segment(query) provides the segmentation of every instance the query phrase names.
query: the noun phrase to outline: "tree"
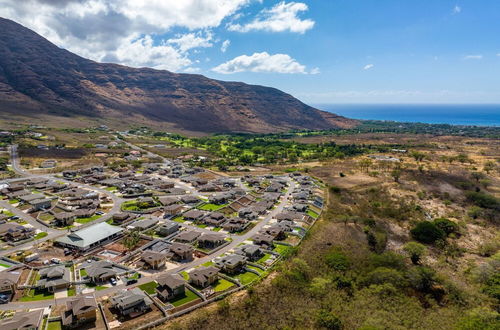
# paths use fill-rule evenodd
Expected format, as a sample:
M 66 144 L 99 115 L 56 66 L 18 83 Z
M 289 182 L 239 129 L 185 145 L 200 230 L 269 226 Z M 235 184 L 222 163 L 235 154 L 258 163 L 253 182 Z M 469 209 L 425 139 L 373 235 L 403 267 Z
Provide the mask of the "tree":
M 484 171 L 489 174 L 490 172 L 494 170 L 496 166 L 494 162 L 492 161 L 488 161 L 484 164 L 483 169 Z
M 317 316 L 317 324 L 321 327 L 332 330 L 341 330 L 342 328 L 342 323 L 341 321 L 336 315 L 325 309 L 321 309 L 318 313 Z
M 500 324 L 500 314 L 492 310 L 488 309 L 484 307 L 480 307 L 472 310 L 465 316 L 459 320 L 458 325 L 455 329 L 464 330 L 493 330 L 498 329 L 498 325 Z
M 426 156 L 425 153 L 420 152 L 416 151 L 412 151 L 410 155 L 415 159 L 415 161 L 419 162 L 423 160 Z
M 424 222 L 420 222 L 410 231 L 413 238 L 422 243 L 431 244 L 446 237 L 446 233 L 441 229 L 431 222 L 427 221 L 422 221 Z
M 363 159 L 358 162 L 358 167 L 359 165 L 360 169 L 366 172 L 368 172 L 368 171 L 372 164 L 373 163 L 372 160 L 368 159 Z
M 427 250 L 425 246 L 419 243 L 415 242 L 409 242 L 404 245 L 403 250 L 407 253 L 411 260 L 414 265 L 419 264 L 421 257 L 425 254 Z
M 135 231 L 131 231 L 128 236 L 124 238 L 123 243 L 123 244 L 128 250 L 132 250 L 138 244 L 140 240 L 140 234 L 139 232 L 134 230 Z
M 334 269 L 338 271 L 343 271 L 347 270 L 350 264 L 349 260 L 345 254 L 337 249 L 333 249 L 333 250 L 326 254 L 325 259 L 327 265 Z
M 434 224 L 448 235 L 452 234 L 456 234 L 459 232 L 459 228 L 457 224 L 456 223 L 445 218 L 438 218 L 433 221 Z
M 478 181 L 485 178 L 485 175 L 483 173 L 479 172 L 473 172 L 472 171 L 471 176 L 476 182 L 480 182 Z
M 395 168 L 391 173 L 391 175 L 393 178 L 395 182 L 399 183 L 399 181 L 402 171 L 401 173 L 401 169 L 397 168 Z

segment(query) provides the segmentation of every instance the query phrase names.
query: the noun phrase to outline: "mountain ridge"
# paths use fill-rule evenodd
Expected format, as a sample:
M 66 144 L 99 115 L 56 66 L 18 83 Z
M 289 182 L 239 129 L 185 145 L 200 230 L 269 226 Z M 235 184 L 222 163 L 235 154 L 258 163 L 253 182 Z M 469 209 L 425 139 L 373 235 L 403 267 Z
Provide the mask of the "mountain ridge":
M 356 121 L 310 107 L 290 95 L 275 88 L 237 82 L 214 80 L 198 74 L 185 74 L 147 68 L 134 68 L 112 63 L 100 63 L 86 59 L 56 46 L 33 31 L 11 20 L 0 18 L 0 111 L 5 117 L 10 114 L 25 115 L 33 117 L 46 116 L 73 118 L 113 119 L 171 124 L 175 128 L 204 132 L 238 132 L 261 133 L 284 131 L 294 129 L 326 129 L 351 127 L 356 125 Z

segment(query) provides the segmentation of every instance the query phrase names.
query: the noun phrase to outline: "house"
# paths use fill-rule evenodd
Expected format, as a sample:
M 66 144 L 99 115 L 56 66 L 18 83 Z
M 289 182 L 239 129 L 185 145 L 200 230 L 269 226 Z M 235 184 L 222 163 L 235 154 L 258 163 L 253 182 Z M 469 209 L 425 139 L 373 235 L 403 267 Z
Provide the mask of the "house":
M 63 227 L 70 226 L 74 223 L 74 221 L 76 218 L 76 214 L 72 212 L 62 212 L 60 213 L 55 213 L 53 222 L 55 226 Z
M 98 307 L 95 298 L 89 295 L 87 296 L 79 296 L 78 298 L 66 301 L 66 305 L 64 310 L 62 311 L 61 316 L 62 323 L 64 328 L 75 328 L 87 323 L 95 322 L 96 318 L 96 312 Z
M 246 264 L 246 257 L 242 255 L 238 254 L 232 254 L 222 257 L 215 261 L 215 266 L 219 268 L 223 271 L 230 274 L 235 274 L 239 273 L 243 271 Z
M 241 209 L 238 211 L 238 215 L 241 219 L 242 218 L 250 220 L 253 220 L 258 218 L 258 213 L 254 211 L 251 207 L 246 207 Z
M 184 206 L 179 204 L 174 204 L 164 207 L 163 209 L 166 215 L 176 215 L 182 212 Z
M 110 261 L 104 260 L 99 261 L 95 261 L 91 263 L 87 266 L 85 268 L 87 275 L 91 280 L 92 282 L 97 283 L 108 281 L 112 278 L 116 278 L 118 271 Z
M 0 273 L 0 294 L 14 294 L 16 289 L 17 289 L 17 284 L 20 278 L 22 271 L 22 269 L 18 269 L 14 270 L 5 270 L 1 272 Z
M 142 267 L 144 269 L 152 269 L 157 270 L 163 268 L 165 265 L 167 257 L 167 254 L 159 252 L 151 251 L 144 251 L 141 256 L 141 258 L 139 262 L 138 261 L 138 266 Z
M 189 275 L 189 282 L 199 287 L 204 288 L 218 281 L 218 276 L 219 270 L 215 267 L 211 266 L 207 267 L 202 266 L 195 269 L 188 273 Z
M 279 225 L 280 224 L 275 224 L 269 227 L 264 230 L 264 233 L 269 235 L 273 237 L 275 241 L 276 240 L 282 240 L 286 239 L 287 236 L 286 231 L 284 227 Z
M 184 213 L 183 216 L 185 220 L 196 222 L 201 221 L 201 219 L 205 216 L 205 212 L 204 212 L 197 210 L 192 209 Z
M 280 213 L 274 217 L 279 221 L 277 222 L 286 221 L 303 221 L 304 217 L 304 213 L 297 212 L 291 211 L 286 211 L 288 212 L 284 212 Z
M 6 241 L 15 242 L 24 240 L 32 238 L 34 234 L 35 230 L 31 227 L 26 227 L 12 222 L 8 222 L 0 225 L 0 237 Z
M 308 208 L 308 204 L 298 203 L 293 205 L 293 209 L 298 212 L 306 212 Z
M 102 245 L 105 243 L 109 242 L 115 238 L 120 236 L 123 232 L 122 228 L 110 225 L 105 222 L 102 222 L 71 233 L 61 238 L 56 239 L 55 242 L 61 246 L 84 252 Z
M 179 230 L 179 225 L 177 222 L 171 221 L 167 221 L 158 227 L 156 231 L 159 235 L 164 236 L 164 237 L 173 234 Z
M 259 246 L 252 244 L 247 244 L 236 248 L 234 253 L 239 254 L 245 256 L 248 260 L 255 261 L 256 261 L 263 257 L 264 255 L 263 251 L 261 250 Z
M 208 215 L 209 216 L 204 217 L 202 221 L 206 224 L 209 225 L 211 225 L 215 227 L 221 226 L 226 220 L 225 215 L 219 212 L 213 212 Z
M 135 317 L 144 313 L 151 310 L 151 306 L 154 302 L 138 287 L 131 290 L 127 290 L 119 293 L 110 298 L 111 303 L 114 308 L 119 311 L 122 316 Z
M 48 209 L 51 207 L 51 200 L 46 198 L 41 198 L 43 199 L 36 199 L 29 202 L 32 208 L 32 211 L 36 211 Z
M 57 266 L 40 269 L 38 273 L 40 276 L 40 280 L 37 281 L 37 286 L 38 286 L 51 292 L 55 292 L 56 290 L 65 288 L 69 287 L 71 281 L 70 272 L 64 265 L 59 265 Z
M 175 204 L 179 202 L 178 198 L 170 196 L 162 196 L 158 198 L 158 199 L 161 204 L 161 205 L 165 206 L 169 206 Z
M 193 259 L 193 252 L 194 250 L 192 246 L 190 245 L 179 243 L 173 243 L 169 248 L 169 253 L 168 253 L 171 259 L 178 261 L 189 261 Z
M 166 303 L 169 300 L 179 297 L 183 297 L 185 294 L 185 280 L 181 276 L 176 274 L 170 275 L 167 274 L 160 277 L 155 281 L 159 284 L 156 288 L 157 296 L 159 298 Z
M 0 320 L 0 329 L 5 330 L 31 329 L 39 329 L 41 325 L 44 311 L 43 309 L 39 309 L 31 311 L 19 311 L 15 313 L 13 317 Z
M 222 226 L 223 229 L 231 233 L 240 232 L 246 229 L 250 223 L 248 220 L 237 217 L 229 219 L 226 223 L 225 222 Z
M 252 237 L 254 244 L 261 245 L 268 247 L 272 247 L 274 238 L 273 236 L 263 233 L 259 233 L 255 235 Z
M 40 164 L 40 168 L 52 168 L 56 167 L 57 163 L 57 161 L 55 160 L 45 160 Z
M 134 230 L 134 229 L 142 231 L 149 229 L 153 227 L 157 224 L 158 224 L 160 219 L 156 217 L 152 217 L 147 219 L 134 221 L 133 223 L 128 225 L 127 228 L 130 229 Z
M 211 249 L 215 248 L 221 245 L 225 242 L 225 236 L 221 234 L 215 233 L 204 233 L 198 240 L 198 247 L 202 248 Z
M 127 221 L 131 220 L 135 218 L 136 217 L 132 214 L 124 212 L 120 212 L 113 215 L 113 223 L 117 224 L 121 224 Z
M 181 201 L 186 204 L 196 204 L 200 202 L 200 199 L 197 197 L 193 195 L 186 195 L 181 197 Z
M 186 230 L 188 231 L 184 231 L 177 235 L 174 239 L 176 242 L 187 243 L 193 243 L 201 234 L 200 232 L 192 230 Z

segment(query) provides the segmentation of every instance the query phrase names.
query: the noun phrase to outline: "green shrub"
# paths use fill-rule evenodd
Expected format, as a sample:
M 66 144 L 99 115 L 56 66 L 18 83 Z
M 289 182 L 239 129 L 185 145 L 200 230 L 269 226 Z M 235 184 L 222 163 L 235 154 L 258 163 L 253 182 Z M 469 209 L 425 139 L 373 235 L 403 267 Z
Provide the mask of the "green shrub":
M 395 287 L 404 287 L 406 283 L 404 276 L 397 270 L 383 267 L 379 267 L 369 273 L 361 280 L 361 284 L 365 286 L 386 284 L 390 284 Z
M 446 237 L 446 233 L 441 229 L 431 222 L 427 221 L 422 221 L 424 222 L 420 222 L 410 231 L 413 238 L 420 242 L 424 243 L 431 244 Z
M 459 228 L 457 224 L 456 223 L 445 218 L 438 218 L 433 221 L 434 224 L 448 235 L 452 234 L 456 234 L 459 233 Z
M 404 270 L 406 267 L 404 257 L 399 254 L 392 252 L 386 252 L 381 254 L 372 254 L 370 257 L 371 263 L 375 268 L 380 267 L 391 268 L 399 270 Z
M 339 271 L 343 271 L 347 270 L 350 264 L 348 257 L 342 252 L 337 249 L 333 249 L 333 250 L 327 253 L 325 257 L 326 264 L 335 270 Z
M 491 195 L 481 192 L 467 192 L 466 195 L 468 201 L 474 204 L 479 207 L 491 209 L 500 210 L 500 201 L 495 197 Z
M 490 310 L 486 308 L 476 308 L 471 311 L 459 321 L 456 328 L 459 330 L 495 330 L 499 329 L 500 323 L 500 314 L 494 311 Z
M 342 329 L 342 324 L 340 319 L 334 314 L 327 310 L 323 309 L 322 309 L 318 312 L 317 317 L 317 325 L 324 328 L 332 330 L 338 330 Z
M 419 243 L 415 242 L 409 242 L 404 245 L 403 249 L 405 252 L 410 258 L 413 264 L 418 264 L 420 261 L 421 257 L 425 254 L 427 250 L 425 246 Z

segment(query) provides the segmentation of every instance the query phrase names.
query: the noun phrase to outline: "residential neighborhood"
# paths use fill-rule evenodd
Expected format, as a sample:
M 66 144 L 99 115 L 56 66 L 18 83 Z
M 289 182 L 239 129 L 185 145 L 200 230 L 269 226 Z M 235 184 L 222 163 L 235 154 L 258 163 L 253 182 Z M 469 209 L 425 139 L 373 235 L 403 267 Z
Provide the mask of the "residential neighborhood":
M 324 187 L 314 178 L 298 173 L 275 175 L 249 175 L 228 177 L 199 167 L 193 167 L 179 159 L 158 158 L 156 162 L 143 163 L 141 167 L 111 168 L 100 166 L 33 176 L 18 165 L 14 148 L 11 153 L 13 163 L 20 176 L 0 184 L 0 234 L 2 247 L 0 266 L 0 310 L 10 310 L 10 316 L 2 318 L 0 324 L 10 327 L 40 327 L 44 324 L 63 328 L 132 329 L 144 327 L 148 324 L 158 324 L 193 308 L 245 288 L 253 282 L 267 275 L 291 247 L 297 246 L 322 212 Z M 139 158 L 147 153 L 137 148 L 130 153 Z

